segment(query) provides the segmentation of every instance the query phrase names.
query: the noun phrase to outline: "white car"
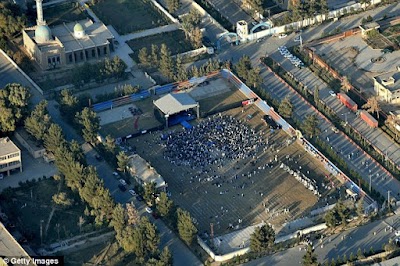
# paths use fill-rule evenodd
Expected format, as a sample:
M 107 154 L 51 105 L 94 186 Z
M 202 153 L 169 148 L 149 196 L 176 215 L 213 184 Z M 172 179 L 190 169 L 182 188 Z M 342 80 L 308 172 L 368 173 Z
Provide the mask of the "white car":
M 281 39 L 287 37 L 287 34 L 279 34 L 278 38 Z
M 146 207 L 145 209 L 147 213 L 151 214 L 153 212 L 151 208 L 150 207 Z
M 336 93 L 334 91 L 330 90 L 329 93 L 331 96 L 336 97 Z
M 0 174 L 0 180 L 4 179 L 4 175 L 2 174 Z
M 119 182 L 124 186 L 127 184 L 125 180 L 123 179 L 119 179 Z
M 400 236 L 400 231 L 398 230 L 396 230 L 395 233 L 396 236 Z
M 118 176 L 119 176 L 118 172 L 113 172 L 113 176 L 117 177 Z
M 136 192 L 132 189 L 130 189 L 129 192 L 132 196 L 136 196 Z

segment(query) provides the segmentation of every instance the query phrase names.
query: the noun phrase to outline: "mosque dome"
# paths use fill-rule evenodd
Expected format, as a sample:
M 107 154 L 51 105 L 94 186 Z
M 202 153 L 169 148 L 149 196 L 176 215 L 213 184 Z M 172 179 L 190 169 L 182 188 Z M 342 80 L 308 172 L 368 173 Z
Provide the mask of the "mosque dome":
M 46 25 L 38 25 L 35 31 L 35 39 L 37 43 L 42 43 L 47 42 L 51 40 L 52 40 L 52 34 L 50 28 Z
M 76 26 L 75 24 L 73 31 L 74 29 L 74 36 L 79 39 L 80 38 L 84 37 L 85 33 L 85 31 L 83 27 L 80 23 L 76 23 Z

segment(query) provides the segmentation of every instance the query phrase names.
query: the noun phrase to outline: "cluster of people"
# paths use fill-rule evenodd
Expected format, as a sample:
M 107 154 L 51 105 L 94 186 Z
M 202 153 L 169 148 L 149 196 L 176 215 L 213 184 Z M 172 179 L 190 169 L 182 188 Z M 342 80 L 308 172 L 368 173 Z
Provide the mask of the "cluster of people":
M 296 180 L 303 184 L 306 188 L 313 192 L 313 193 L 319 197 L 321 197 L 318 186 L 315 180 L 313 179 L 311 179 L 306 176 L 298 170 L 292 170 L 290 167 L 283 163 L 281 163 L 280 168 L 284 170 L 294 176 Z
M 264 151 L 267 145 L 263 137 L 260 133 L 256 133 L 255 130 L 243 124 L 238 120 L 231 116 L 218 114 L 200 122 L 199 124 L 187 130 L 170 134 L 166 140 L 166 149 L 164 155 L 172 164 L 189 166 L 193 168 L 203 168 L 209 165 L 223 165 L 226 160 L 231 160 L 246 159 L 255 157 L 260 151 Z

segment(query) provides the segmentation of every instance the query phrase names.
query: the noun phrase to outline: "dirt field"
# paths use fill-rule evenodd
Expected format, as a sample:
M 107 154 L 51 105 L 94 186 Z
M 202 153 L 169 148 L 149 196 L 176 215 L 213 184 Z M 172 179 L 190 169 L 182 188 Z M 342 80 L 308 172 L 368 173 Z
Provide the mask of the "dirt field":
M 232 116 L 253 128 L 258 132 L 266 132 L 263 136 L 268 143 L 268 149 L 259 152 L 256 157 L 240 160 L 226 160 L 222 167 L 210 166 L 213 175 L 221 176 L 215 180 L 207 179 L 212 174 L 206 174 L 189 166 L 180 166 L 172 165 L 163 155 L 165 148 L 164 141 L 160 140 L 161 132 L 148 134 L 129 140 L 129 144 L 136 147 L 138 154 L 150 162 L 164 178 L 168 184 L 173 199 L 177 205 L 189 210 L 198 223 L 199 232 L 209 231 L 210 223 L 214 224 L 214 235 L 220 235 L 228 232 L 234 228 L 243 227 L 263 221 L 270 222 L 278 228 L 285 222 L 302 216 L 317 204 L 318 198 L 292 176 L 279 167 L 281 162 L 285 162 L 294 169 L 298 169 L 309 177 L 315 179 L 319 184 L 323 182 L 327 183 L 324 177 L 327 173 L 321 165 L 317 162 L 296 143 L 287 144 L 287 134 L 281 131 L 270 132 L 266 125 L 262 120 L 262 114 L 254 105 L 243 108 L 236 108 L 225 112 L 222 114 Z M 178 131 L 182 130 L 180 126 L 176 126 L 166 131 Z M 321 200 L 320 205 L 327 204 Z M 326 197 L 327 191 L 322 197 Z M 284 213 L 285 208 L 289 211 Z

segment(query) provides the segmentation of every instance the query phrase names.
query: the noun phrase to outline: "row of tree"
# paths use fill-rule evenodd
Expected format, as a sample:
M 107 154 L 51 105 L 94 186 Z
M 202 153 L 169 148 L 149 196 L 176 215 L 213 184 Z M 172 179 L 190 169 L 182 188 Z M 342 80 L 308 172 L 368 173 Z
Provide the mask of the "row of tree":
M 15 83 L 7 84 L 4 88 L 0 89 L 0 135 L 1 135 L 15 131 L 16 127 L 21 123 L 28 113 L 28 106 L 31 95 L 28 89 L 22 85 Z

